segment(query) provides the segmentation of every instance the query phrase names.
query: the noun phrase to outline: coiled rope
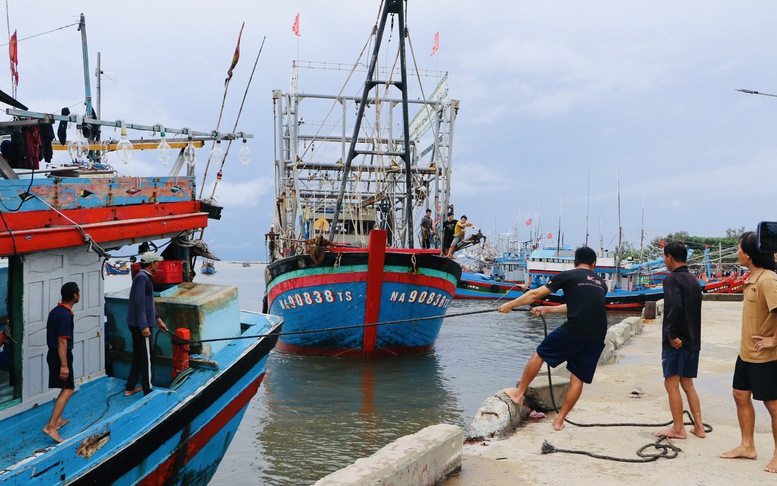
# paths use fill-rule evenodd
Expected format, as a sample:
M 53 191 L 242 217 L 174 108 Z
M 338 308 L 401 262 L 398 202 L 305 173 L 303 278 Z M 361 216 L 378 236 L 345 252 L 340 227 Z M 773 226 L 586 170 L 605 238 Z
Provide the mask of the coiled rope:
M 661 458 L 672 459 L 678 456 L 682 449 L 670 443 L 668 437 L 660 436 L 655 442 L 651 442 L 639 448 L 636 452 L 640 459 L 618 457 L 594 453 L 586 450 L 574 450 L 557 448 L 551 444 L 547 440 L 543 442 L 541 450 L 544 455 L 557 452 L 584 455 L 599 459 L 630 463 L 644 463 L 656 461 Z M 671 425 L 673 421 L 655 424 L 645 423 L 596 423 L 584 424 L 571 421 L 565 417 L 565 422 L 578 427 L 658 427 Z M 546 362 L 550 395 L 553 408 L 556 413 L 559 409 L 556 404 L 553 388 L 550 365 Z M 690 420 L 683 425 L 695 425 L 695 421 L 688 410 L 682 411 Z M 540 314 L 544 327 L 544 333 L 547 338 L 547 324 L 544 314 Z M 705 432 L 709 433 L 713 430 L 712 426 L 706 423 L 702 423 Z M 650 448 L 654 448 L 655 452 L 645 452 Z M 664 440 L 667 444 L 661 444 Z

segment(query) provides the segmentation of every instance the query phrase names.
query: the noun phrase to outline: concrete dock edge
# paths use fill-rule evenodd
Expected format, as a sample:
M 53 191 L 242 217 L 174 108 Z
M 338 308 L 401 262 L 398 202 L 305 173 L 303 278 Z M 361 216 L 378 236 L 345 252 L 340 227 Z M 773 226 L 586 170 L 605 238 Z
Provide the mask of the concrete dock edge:
M 463 450 L 463 433 L 458 426 L 443 424 L 439 424 L 427 427 L 416 433 L 402 437 L 384 447 L 371 456 L 359 459 L 353 464 L 335 472 L 316 482 L 314 486 L 355 486 L 378 485 L 407 486 L 428 486 L 439 484 L 446 478 L 460 470 Z

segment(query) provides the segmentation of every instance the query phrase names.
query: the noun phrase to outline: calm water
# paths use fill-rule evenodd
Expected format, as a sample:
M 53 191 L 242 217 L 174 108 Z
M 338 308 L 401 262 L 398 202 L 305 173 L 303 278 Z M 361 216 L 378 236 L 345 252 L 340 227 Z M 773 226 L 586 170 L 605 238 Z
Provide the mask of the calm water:
M 241 425 L 212 482 L 219 485 L 291 485 L 310 484 L 324 476 L 374 452 L 397 438 L 437 423 L 448 423 L 466 428 L 486 397 L 503 387 L 514 386 L 525 363 L 544 334 L 543 321 L 519 311 L 506 315 L 495 312 L 498 305 L 492 302 L 454 301 L 447 314 L 455 314 L 478 310 L 494 310 L 483 314 L 446 318 L 433 352 L 427 355 L 375 360 L 359 360 L 298 356 L 273 352 L 267 361 L 267 373 L 258 393 L 251 402 Z M 217 274 L 198 276 L 197 282 L 230 284 L 239 286 L 241 308 L 260 311 L 264 285 L 264 265 L 243 266 L 239 263 L 217 262 Z M 129 286 L 128 276 L 106 278 L 106 289 Z M 559 317 L 547 316 L 550 330 L 564 321 Z M 619 322 L 623 316 L 612 316 L 611 321 Z

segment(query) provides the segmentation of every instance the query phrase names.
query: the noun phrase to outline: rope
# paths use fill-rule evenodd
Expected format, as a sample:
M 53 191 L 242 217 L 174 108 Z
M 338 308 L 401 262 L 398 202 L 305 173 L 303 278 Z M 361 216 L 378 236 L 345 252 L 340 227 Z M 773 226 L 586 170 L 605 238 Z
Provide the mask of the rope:
M 542 453 L 547 454 L 557 452 L 585 455 L 596 458 L 620 462 L 637 463 L 653 462 L 660 458 L 673 459 L 683 450 L 671 444 L 668 437 L 660 436 L 656 441 L 647 444 L 638 449 L 635 453 L 642 459 L 625 458 L 603 455 L 581 450 L 560 449 L 545 441 L 542 446 Z M 673 421 L 655 424 L 645 423 L 593 423 L 587 424 L 577 423 L 565 418 L 565 422 L 578 427 L 658 427 L 671 425 Z M 554 412 L 559 410 L 556 403 L 553 389 L 550 365 L 546 362 L 550 395 Z M 695 421 L 688 410 L 682 411 L 690 420 L 683 425 L 695 425 Z M 544 334 L 547 338 L 547 324 L 544 314 L 540 314 L 544 325 Z M 712 426 L 702 422 L 705 432 L 709 433 L 713 430 Z M 646 454 L 645 450 L 652 447 L 658 452 Z M 661 444 L 662 440 L 667 440 L 667 444 Z
M 368 324 L 361 324 L 324 328 L 313 330 L 289 331 L 290 332 L 271 333 L 272 336 L 282 336 L 336 331 L 350 329 L 401 324 L 409 322 L 413 322 L 471 315 L 494 312 L 498 309 L 486 309 L 439 316 L 423 317 L 381 322 Z M 230 341 L 236 339 L 257 339 L 265 337 L 267 335 L 236 336 L 223 338 L 217 338 L 197 340 L 184 340 L 168 330 L 167 332 L 173 339 L 174 343 L 185 345 L 203 343 L 225 341 Z

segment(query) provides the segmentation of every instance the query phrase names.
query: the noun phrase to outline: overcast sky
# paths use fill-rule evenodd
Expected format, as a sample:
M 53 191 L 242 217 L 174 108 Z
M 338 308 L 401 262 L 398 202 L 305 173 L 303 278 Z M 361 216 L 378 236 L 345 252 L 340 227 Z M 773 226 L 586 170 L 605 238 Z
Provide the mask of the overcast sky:
M 407 22 L 419 68 L 449 71 L 451 96 L 460 101 L 453 156 L 453 200 L 457 215 L 464 214 L 486 233 L 518 231 L 519 240 L 528 237 L 527 218 L 555 237 L 560 220 L 565 244 L 579 246 L 586 238 L 586 218 L 591 246 L 615 247 L 618 233 L 618 181 L 624 238 L 638 248 L 642 228 L 648 239 L 683 230 L 699 236 L 723 236 L 727 228 L 754 228 L 759 220 L 777 220 L 774 185 L 777 168 L 777 98 L 737 93 L 739 87 L 777 94 L 775 63 L 777 4 L 772 1 L 512 1 L 410 0 Z M 222 260 L 265 259 L 263 235 L 271 225 L 273 202 L 272 89 L 288 90 L 292 59 L 353 63 L 378 17 L 378 0 L 222 1 L 8 1 L 9 29 L 19 35 L 19 99 L 34 111 L 57 112 L 66 105 L 75 113 L 83 113 L 83 75 L 80 34 L 74 26 L 37 36 L 78 21 L 79 13 L 85 13 L 92 72 L 100 51 L 103 60 L 102 118 L 207 131 L 215 129 L 226 76 L 241 24 L 245 20 L 240 60 L 230 87 L 222 129 L 231 130 L 262 39 L 266 39 L 238 129 L 254 134 L 251 165 L 241 166 L 234 146 L 216 195 L 224 208 L 222 221 L 213 221 L 204 237 Z M 110 161 L 124 175 L 167 175 L 154 153 L 137 153 L 128 166 Z M 9 73 L 0 77 L 0 90 L 11 92 Z M 290 31 L 296 14 L 300 13 L 300 38 Z M 440 33 L 440 51 L 430 57 L 436 31 Z M 104 137 L 119 137 L 107 129 Z

